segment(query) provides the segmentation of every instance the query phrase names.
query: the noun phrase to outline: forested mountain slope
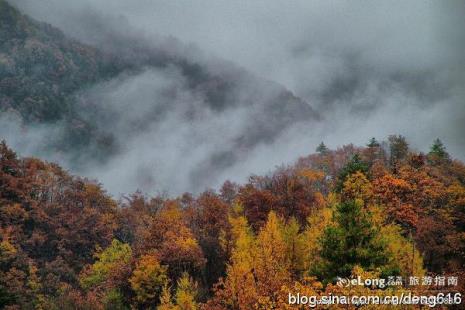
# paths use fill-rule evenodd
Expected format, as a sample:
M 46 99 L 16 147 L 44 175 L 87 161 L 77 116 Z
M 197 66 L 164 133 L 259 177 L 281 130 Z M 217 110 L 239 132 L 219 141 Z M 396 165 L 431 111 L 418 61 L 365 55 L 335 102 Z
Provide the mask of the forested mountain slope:
M 70 95 L 74 92 L 107 77 L 113 76 L 122 69 L 118 64 L 116 59 L 104 54 L 93 48 L 68 39 L 58 30 L 49 25 L 32 20 L 22 14 L 2 0 L 0 4 L 0 105 L 2 110 L 12 110 L 20 114 L 26 121 L 47 122 L 56 121 L 65 117 L 72 117 L 74 107 Z
M 254 176 L 245 184 L 225 183 L 219 192 L 206 191 L 198 195 L 187 194 L 177 197 L 148 197 L 137 192 L 117 202 L 107 195 L 102 187 L 85 179 L 69 175 L 57 165 L 30 158 L 20 158 L 4 143 L 0 144 L 0 306 L 24 309 L 245 309 L 289 309 L 288 294 L 329 295 L 350 294 L 349 289 L 334 285 L 336 276 L 388 277 L 401 275 L 404 285 L 384 288 L 360 287 L 360 294 L 376 295 L 409 293 L 423 294 L 437 290 L 437 284 L 415 286 L 409 285 L 409 277 L 463 277 L 465 260 L 465 164 L 450 158 L 441 141 L 436 141 L 428 154 L 412 152 L 403 136 L 391 136 L 386 144 L 371 140 L 367 147 L 346 146 L 332 151 L 322 144 L 315 154 L 300 158 L 294 165 L 283 167 L 266 176 Z M 442 292 L 463 292 L 463 281 L 440 288 Z
M 142 136 L 154 137 L 159 140 L 168 119 L 170 123 L 192 124 L 188 132 L 194 137 L 186 139 L 191 141 L 200 135 L 203 140 L 214 145 L 200 159 L 198 171 L 192 172 L 192 179 L 205 179 L 206 170 L 223 169 L 237 162 L 241 156 L 262 143 L 271 143 L 288 128 L 300 122 L 309 122 L 317 120 L 318 116 L 309 105 L 278 84 L 259 78 L 232 64 L 209 56 L 172 38 L 162 38 L 158 40 L 142 39 L 126 33 L 106 33 L 96 48 L 66 37 L 61 31 L 47 24 L 38 22 L 22 14 L 3 0 L 0 3 L 0 112 L 4 119 L 19 118 L 22 129 L 33 132 L 36 124 L 43 125 L 50 131 L 35 153 L 42 154 L 53 153 L 65 158 L 67 167 L 92 166 L 95 161 L 106 162 L 124 152 Z M 229 125 L 228 143 L 219 148 L 211 139 L 223 127 L 225 131 Z M 155 149 L 161 148 L 155 142 L 147 141 Z M 184 140 L 187 133 L 180 133 Z

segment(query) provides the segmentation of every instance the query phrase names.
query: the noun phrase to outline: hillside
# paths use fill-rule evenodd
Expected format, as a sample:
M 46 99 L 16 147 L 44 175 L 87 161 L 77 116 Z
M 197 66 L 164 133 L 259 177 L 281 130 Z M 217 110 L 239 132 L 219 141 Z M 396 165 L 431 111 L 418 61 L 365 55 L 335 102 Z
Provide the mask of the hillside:
M 245 184 L 225 183 L 219 192 L 206 191 L 198 195 L 187 194 L 177 197 L 148 197 L 136 192 L 118 203 L 109 197 L 100 185 L 66 173 L 59 166 L 31 158 L 20 158 L 4 143 L 0 144 L 0 307 L 28 309 L 148 309 L 240 309 L 265 308 L 288 309 L 288 294 L 304 293 L 317 296 L 349 294 L 348 289 L 334 285 L 336 276 L 403 277 L 403 285 L 384 288 L 360 287 L 360 294 L 378 295 L 407 293 L 422 294 L 436 292 L 437 285 L 411 286 L 408 281 L 410 276 L 435 278 L 438 274 L 459 278 L 464 276 L 465 164 L 450 158 L 441 141 L 436 141 L 428 154 L 412 152 L 403 136 L 391 136 L 386 144 L 372 139 L 366 148 L 348 145 L 334 151 L 320 145 L 317 153 L 301 158 L 293 165 L 281 168 L 266 176 L 254 176 Z M 442 293 L 464 292 L 463 281 L 440 288 Z
M 20 114 L 26 121 L 39 122 L 53 122 L 65 117 L 72 117 L 74 107 L 69 97 L 72 93 L 106 77 L 113 76 L 118 72 L 118 66 L 115 60 L 93 48 L 68 39 L 59 31 L 49 25 L 31 20 L 10 6 L 4 1 L 0 1 L 0 106 L 2 110 L 13 110 Z
M 357 4 L 302 1 L 298 3 L 281 1 L 237 3 L 213 0 L 202 2 L 104 0 L 100 1 L 22 0 L 0 0 L 0 310 L 264 310 L 319 309 L 352 310 L 427 309 L 465 309 L 465 172 L 463 130 L 465 124 L 462 79 L 457 73 L 460 46 L 455 5 L 417 2 Z
M 228 149 L 221 150 L 205 159 L 203 166 L 216 168 L 227 167 L 238 160 L 237 151 L 246 152 L 262 143 L 270 143 L 291 125 L 319 119 L 310 106 L 279 85 L 259 78 L 236 66 L 218 59 L 212 60 L 198 52 L 192 52 L 181 43 L 171 39 L 154 42 L 116 33 L 108 34 L 100 45 L 101 49 L 83 44 L 68 38 L 59 30 L 49 25 L 30 19 L 2 0 L 0 6 L 0 111 L 21 116 L 23 127 L 33 129 L 35 124 L 45 124 L 51 128 L 60 127 L 59 134 L 48 134 L 43 148 L 36 153 L 61 152 L 62 157 L 69 158 L 66 165 L 71 168 L 86 165 L 97 160 L 104 162 L 117 155 L 142 134 L 159 135 L 151 131 L 174 111 L 177 118 L 188 122 L 205 122 L 201 118 L 207 117 L 211 120 L 221 119 L 240 110 L 244 115 L 240 132 L 235 133 Z M 140 89 L 118 94 L 118 90 L 131 86 L 134 80 L 145 79 Z M 138 114 L 133 115 L 127 112 L 129 108 Z M 121 97 L 124 102 L 117 102 Z

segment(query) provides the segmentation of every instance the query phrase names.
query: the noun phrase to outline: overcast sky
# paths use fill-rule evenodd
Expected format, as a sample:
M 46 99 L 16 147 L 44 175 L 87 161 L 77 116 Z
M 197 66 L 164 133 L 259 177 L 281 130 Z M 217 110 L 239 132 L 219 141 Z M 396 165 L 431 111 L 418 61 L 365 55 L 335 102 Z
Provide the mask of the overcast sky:
M 465 119 L 464 84 L 465 61 L 463 57 L 465 25 L 465 1 L 310 1 L 306 0 L 278 1 L 168 0 L 164 1 L 148 0 L 89 0 L 73 1 L 51 0 L 12 0 L 14 4 L 33 17 L 53 24 L 78 39 L 94 43 L 92 34 L 83 22 L 90 17 L 108 23 L 119 32 L 131 28 L 147 37 L 172 36 L 187 44 L 192 43 L 205 52 L 233 62 L 261 77 L 278 82 L 305 100 L 322 114 L 324 121 L 310 132 L 300 127 L 293 128 L 272 146 L 257 149 L 243 162 L 222 174 L 238 174 L 238 180 L 253 172 L 261 173 L 283 162 L 292 162 L 297 156 L 309 153 L 322 139 L 332 148 L 348 143 L 365 144 L 372 135 L 382 140 L 390 134 L 404 134 L 414 148 L 426 152 L 433 139 L 440 137 L 454 156 L 465 160 Z M 216 186 L 223 176 L 217 176 L 210 186 Z

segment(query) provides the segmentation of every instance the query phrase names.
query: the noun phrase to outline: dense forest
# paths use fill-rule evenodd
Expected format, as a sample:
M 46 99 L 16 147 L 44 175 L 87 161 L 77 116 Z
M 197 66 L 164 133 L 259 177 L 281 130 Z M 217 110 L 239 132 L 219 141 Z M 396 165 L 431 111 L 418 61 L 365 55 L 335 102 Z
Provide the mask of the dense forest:
M 177 198 L 163 196 L 149 197 L 138 192 L 116 201 L 97 183 L 71 175 L 57 165 L 32 158 L 21 158 L 2 141 L 0 148 L 0 306 L 11 309 L 289 309 L 288 292 L 299 292 L 310 295 L 343 294 L 347 288 L 335 285 L 336 276 L 364 275 L 373 277 L 443 275 L 465 276 L 465 164 L 450 157 L 440 140 L 436 140 L 427 155 L 412 150 L 403 136 L 390 136 L 385 143 L 373 139 L 364 147 L 349 145 L 331 151 L 322 143 L 314 154 L 301 158 L 293 165 L 280 167 L 268 175 L 251 177 L 246 184 L 225 183 L 219 191 L 208 190 L 196 196 L 186 193 Z M 359 287 L 359 292 L 381 294 L 410 290 L 434 290 L 435 285 L 411 287 L 404 283 L 400 286 L 384 288 Z M 450 290 L 464 292 L 463 281 Z
M 437 78 L 450 75 L 447 69 L 434 76 L 432 66 L 407 73 L 390 68 L 396 64 L 388 56 L 389 74 L 380 73 L 382 64 L 362 64 L 356 49 L 344 48 L 344 57 L 324 50 L 324 44 L 271 40 L 270 50 L 274 45 L 289 44 L 295 63 L 280 73 L 294 76 L 299 65 L 309 66 L 312 77 L 321 88 L 298 93 L 281 80 L 235 62 L 214 56 L 176 38 L 142 34 L 125 24 L 115 27 L 103 17 L 80 21 L 92 33 L 79 38 L 22 13 L 20 1 L 0 0 L 0 309 L 88 309 L 232 310 L 271 309 L 307 309 L 308 305 L 292 305 L 290 294 L 321 297 L 328 296 L 418 294 L 465 292 L 465 164 L 458 159 L 462 121 L 455 104 L 462 106 L 458 83 Z M 349 144 L 332 149 L 321 142 L 312 154 L 287 162 L 273 152 L 314 145 L 303 139 L 308 135 L 336 146 L 335 122 L 369 119 L 371 110 L 382 108 L 381 112 L 419 116 L 436 123 L 425 135 L 427 142 L 407 141 L 405 136 L 416 137 L 396 122 L 382 133 L 362 127 L 368 136 L 401 133 L 367 141 L 365 146 Z M 339 281 L 359 278 L 393 280 L 386 286 L 367 285 L 345 286 Z M 317 309 L 392 309 L 391 305 L 334 305 Z M 267 156 L 286 164 L 241 180 L 258 166 L 268 166 Z M 445 132 L 437 130 L 451 114 L 457 114 Z M 425 153 L 430 137 L 448 138 L 447 147 L 438 138 Z M 453 105 L 440 111 L 435 105 L 447 100 Z M 389 41 L 384 32 L 375 29 L 377 39 Z M 390 102 L 412 108 L 399 112 Z M 301 153 L 294 150 L 285 155 L 294 159 Z M 405 305 L 400 309 L 426 309 L 420 306 Z M 301 72 L 290 80 L 308 75 Z M 380 43 L 380 50 L 392 50 Z M 344 143 L 356 142 L 344 137 Z

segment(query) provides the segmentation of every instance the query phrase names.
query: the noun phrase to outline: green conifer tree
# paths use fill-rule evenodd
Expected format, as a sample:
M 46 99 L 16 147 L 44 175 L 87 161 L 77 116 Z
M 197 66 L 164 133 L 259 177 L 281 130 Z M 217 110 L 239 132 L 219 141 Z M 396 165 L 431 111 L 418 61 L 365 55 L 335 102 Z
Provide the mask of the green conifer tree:
M 379 231 L 375 226 L 368 211 L 363 208 L 363 203 L 360 200 L 344 202 L 337 206 L 334 215 L 334 224 L 327 227 L 319 241 L 321 244 L 321 254 L 322 261 L 313 272 L 317 275 L 325 282 L 330 282 L 336 277 L 348 277 L 355 266 L 359 266 L 366 270 L 372 270 L 386 266 L 389 260 L 386 250 L 386 247 L 379 237 Z

